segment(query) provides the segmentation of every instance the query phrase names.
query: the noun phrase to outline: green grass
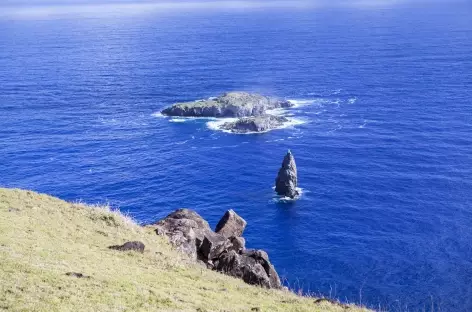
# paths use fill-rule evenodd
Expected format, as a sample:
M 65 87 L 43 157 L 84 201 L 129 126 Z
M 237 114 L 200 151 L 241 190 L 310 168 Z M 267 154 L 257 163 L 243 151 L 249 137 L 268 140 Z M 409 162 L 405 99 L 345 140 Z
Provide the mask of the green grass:
M 264 289 L 246 284 L 239 280 L 200 267 L 172 249 L 165 239 L 154 234 L 151 228 L 141 227 L 130 219 L 105 207 L 94 207 L 81 204 L 71 204 L 53 197 L 29 191 L 0 188 L 0 310 L 11 311 L 203 311 L 352 311 L 368 311 L 354 306 L 344 307 L 326 302 L 315 303 L 313 298 L 301 297 L 289 292 Z M 130 240 L 141 240 L 146 246 L 145 254 L 108 250 L 109 245 L 120 244 Z M 83 273 L 91 278 L 79 278 L 65 275 L 69 272 Z

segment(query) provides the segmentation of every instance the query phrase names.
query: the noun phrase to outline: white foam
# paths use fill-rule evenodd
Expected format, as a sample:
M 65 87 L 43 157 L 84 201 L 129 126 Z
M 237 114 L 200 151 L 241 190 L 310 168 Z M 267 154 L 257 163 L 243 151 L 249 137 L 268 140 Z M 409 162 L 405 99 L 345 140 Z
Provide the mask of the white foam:
M 317 100 L 315 99 L 288 99 L 289 102 L 293 104 L 292 108 L 297 108 L 308 105 L 312 104 Z
M 278 109 L 267 110 L 267 114 L 278 116 L 285 116 L 289 120 L 279 127 L 265 131 L 261 132 L 248 132 L 243 134 L 250 134 L 263 133 L 268 132 L 274 130 L 288 128 L 306 123 L 306 121 L 301 119 L 295 118 L 293 113 L 288 111 L 292 108 L 296 108 L 312 104 L 317 102 L 317 99 L 292 99 L 288 100 L 294 105 L 289 108 L 276 108 Z M 206 125 L 211 130 L 215 130 L 233 134 L 238 134 L 227 130 L 221 129 L 221 127 L 224 123 L 236 121 L 239 118 L 226 118 L 204 117 L 183 117 L 181 116 L 177 117 L 173 116 L 173 117 L 164 115 L 160 112 L 156 112 L 151 115 L 158 118 L 167 118 L 169 122 L 178 123 L 183 123 L 187 121 L 194 120 L 207 120 Z
M 269 143 L 272 142 L 277 142 L 286 140 L 282 138 L 282 139 L 269 140 L 265 141 Z
M 365 126 L 370 122 L 368 120 L 364 120 L 362 126 L 361 124 L 358 128 L 362 129 L 366 127 Z
M 281 116 L 286 115 L 287 111 L 286 109 L 282 108 L 274 108 L 276 109 L 271 109 L 266 111 L 266 113 L 272 115 L 277 116 Z
M 166 118 L 169 116 L 164 115 L 160 112 L 156 112 L 152 114 L 153 117 L 162 118 Z
M 301 198 L 304 192 L 304 189 L 297 187 L 296 189 L 298 193 L 298 195 L 294 198 L 287 197 L 285 196 L 275 195 L 275 197 L 273 199 L 274 202 L 292 202 L 297 200 Z M 275 190 L 275 186 L 271 188 L 274 190 Z
M 155 112 L 157 113 L 153 113 L 152 116 L 158 118 L 164 118 L 168 119 L 169 122 L 181 123 L 194 120 L 220 120 L 220 118 L 212 117 L 199 117 L 175 116 L 170 116 L 164 115 L 160 112 Z
M 353 104 L 357 101 L 357 97 L 353 97 L 353 98 L 348 99 L 348 104 Z
M 195 117 L 181 116 L 175 117 L 177 116 L 170 116 L 171 120 L 173 119 L 186 120 L 184 121 L 199 120 L 218 120 L 221 118 L 211 117 Z
M 294 106 L 292 106 L 288 108 L 278 108 L 267 110 L 267 114 L 278 116 L 284 116 L 288 117 L 289 116 L 293 116 L 294 114 L 290 112 L 291 109 L 298 108 L 309 105 L 313 104 L 316 100 L 314 99 L 289 99 L 286 101 L 288 101 Z
M 229 131 L 220 129 L 221 126 L 225 123 L 229 122 L 233 122 L 237 120 L 237 118 L 220 118 L 220 119 L 207 122 L 206 124 L 209 129 L 214 130 L 219 130 L 224 132 L 228 132 L 232 133 Z

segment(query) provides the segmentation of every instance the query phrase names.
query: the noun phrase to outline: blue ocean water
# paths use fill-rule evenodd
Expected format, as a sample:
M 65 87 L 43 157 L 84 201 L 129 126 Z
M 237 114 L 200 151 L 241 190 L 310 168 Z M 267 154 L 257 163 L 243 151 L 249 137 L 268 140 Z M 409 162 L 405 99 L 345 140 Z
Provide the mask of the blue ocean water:
M 115 11 L 108 9 L 34 14 L 0 14 L 0 186 L 19 187 L 52 194 L 68 200 L 83 200 L 90 203 L 110 203 L 143 223 L 154 221 L 183 206 L 195 209 L 214 226 L 227 209 L 234 209 L 249 222 L 245 235 L 249 247 L 265 248 L 288 287 L 393 311 L 472 311 L 472 6 L 463 4 L 319 8 L 229 8 Z M 216 96 L 227 90 L 247 90 L 291 99 L 300 105 L 286 112 L 302 124 L 259 135 L 234 135 L 210 129 L 209 120 L 164 118 L 155 113 L 174 102 Z M 274 198 L 272 185 L 286 150 L 291 149 L 297 161 L 302 196 L 297 202 L 283 203 Z

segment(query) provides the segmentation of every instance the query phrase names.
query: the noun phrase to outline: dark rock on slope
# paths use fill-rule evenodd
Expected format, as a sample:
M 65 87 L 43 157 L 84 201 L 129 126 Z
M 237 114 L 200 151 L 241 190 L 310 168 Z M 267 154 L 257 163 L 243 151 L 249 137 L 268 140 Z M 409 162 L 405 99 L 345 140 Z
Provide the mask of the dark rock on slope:
M 282 126 L 289 121 L 287 118 L 280 116 L 265 115 L 265 116 L 242 118 L 238 119 L 237 121 L 224 123 L 224 124 L 220 126 L 220 129 L 230 131 L 234 133 L 243 133 L 260 132 L 264 132 L 278 128 Z
M 121 245 L 117 245 L 109 246 L 108 248 L 110 249 L 122 251 L 135 251 L 143 253 L 145 248 L 145 245 L 141 242 L 137 241 L 133 241 L 131 242 L 126 242 L 125 244 Z
M 259 116 L 264 115 L 267 110 L 278 108 L 294 106 L 289 101 L 281 100 L 275 98 L 244 92 L 228 92 L 218 97 L 205 100 L 182 103 L 177 103 L 163 110 L 162 114 L 170 116 L 193 117 L 236 117 Z
M 246 283 L 263 286 L 269 288 L 281 288 L 281 284 L 280 279 L 272 264 L 270 263 L 267 255 L 264 251 L 258 250 L 253 250 L 247 251 L 238 254 L 236 251 L 230 251 L 224 254 L 214 263 L 217 270 L 226 274 L 243 279 Z
M 197 252 L 200 248 L 204 240 L 206 233 L 211 232 L 208 222 L 195 212 L 188 209 L 179 209 L 169 215 L 165 218 L 155 223 L 156 233 L 160 235 L 166 235 L 169 239 L 170 243 L 178 250 L 186 254 L 194 260 L 197 260 Z
M 242 279 L 249 284 L 258 285 L 269 288 L 282 288 L 279 276 L 270 262 L 267 253 L 261 250 L 245 250 L 245 240 L 242 236 L 247 222 L 232 210 L 227 211 L 218 224 L 215 233 L 211 230 L 207 222 L 194 211 L 187 209 L 180 209 L 152 225 L 158 235 L 163 235 L 167 236 L 171 244 L 194 260 L 199 262 L 211 269 Z
M 91 277 L 86 275 L 82 273 L 72 272 L 67 272 L 65 275 L 73 277 L 82 278 L 90 279 Z
M 284 158 L 282 165 L 278 173 L 275 183 L 275 190 L 278 195 L 294 198 L 300 193 L 297 190 L 298 182 L 297 169 L 294 158 L 290 150 L 289 150 Z

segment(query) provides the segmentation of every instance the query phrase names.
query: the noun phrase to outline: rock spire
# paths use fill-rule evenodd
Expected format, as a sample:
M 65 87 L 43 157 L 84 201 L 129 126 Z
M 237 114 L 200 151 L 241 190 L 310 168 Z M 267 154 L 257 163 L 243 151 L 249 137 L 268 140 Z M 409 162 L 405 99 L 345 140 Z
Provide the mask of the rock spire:
M 297 169 L 294 157 L 289 149 L 285 156 L 281 167 L 279 170 L 275 183 L 275 190 L 278 195 L 289 197 L 293 199 L 300 193 L 297 190 L 298 182 Z

